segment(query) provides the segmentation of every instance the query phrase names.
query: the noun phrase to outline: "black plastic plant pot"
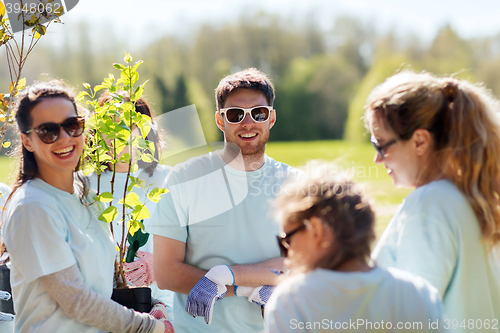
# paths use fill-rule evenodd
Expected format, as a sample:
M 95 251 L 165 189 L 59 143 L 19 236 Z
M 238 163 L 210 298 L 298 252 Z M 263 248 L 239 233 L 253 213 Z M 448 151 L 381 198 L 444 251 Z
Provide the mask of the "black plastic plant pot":
M 111 299 L 116 302 L 126 307 L 134 310 L 139 312 L 148 313 L 151 309 L 151 289 L 148 287 L 136 287 L 128 289 L 114 289 L 112 295 Z
M 10 292 L 8 293 L 12 294 L 11 290 L 10 279 L 10 269 L 5 265 L 0 265 L 0 290 Z M 13 301 L 11 297 L 8 301 L 0 301 L 0 311 L 6 313 L 15 314 L 14 312 Z

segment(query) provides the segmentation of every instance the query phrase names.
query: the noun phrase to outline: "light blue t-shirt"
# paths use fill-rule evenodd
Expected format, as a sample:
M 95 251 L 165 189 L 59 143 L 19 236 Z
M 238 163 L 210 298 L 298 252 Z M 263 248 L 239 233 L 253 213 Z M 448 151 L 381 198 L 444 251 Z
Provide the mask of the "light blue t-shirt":
M 265 308 L 265 333 L 342 331 L 361 332 L 446 332 L 443 324 L 444 312 L 437 290 L 422 278 L 395 268 L 383 269 L 376 267 L 367 272 L 342 272 L 318 268 L 312 271 L 287 278 L 275 290 Z
M 275 236 L 279 233 L 279 225 L 274 219 L 269 205 L 279 192 L 284 181 L 297 171 L 287 165 L 265 156 L 265 163 L 259 170 L 248 172 L 237 170 L 227 165 L 218 151 L 191 159 L 174 167 L 167 178 L 168 187 L 170 192 L 163 196 L 151 220 L 151 233 L 187 243 L 185 263 L 207 270 L 217 265 L 247 264 L 260 262 L 281 255 Z M 216 302 L 211 325 L 206 324 L 203 317 L 192 318 L 185 310 L 187 295 L 175 293 L 174 310 L 176 321 L 176 332 L 218 332 L 258 332 L 263 330 L 263 320 L 260 306 L 249 302 L 246 297 L 227 297 Z
M 114 193 L 113 205 L 117 207 L 119 214 L 113 223 L 113 227 L 115 242 L 121 242 L 122 234 L 122 224 L 118 225 L 118 221 L 120 221 L 122 216 L 122 205 L 116 204 L 123 196 L 126 181 L 127 177 L 127 173 L 121 173 L 115 172 Z M 165 165 L 158 165 L 151 177 L 144 169 L 140 169 L 132 175 L 145 181 L 147 187 L 151 185 L 150 190 L 156 187 L 162 186 L 168 173 L 171 168 Z M 154 282 L 150 287 L 152 291 L 152 297 L 161 301 L 167 305 L 169 320 L 172 324 L 174 323 L 173 302 L 173 292 L 166 290 L 160 290 Z M 113 174 L 111 171 L 106 171 L 101 174 L 100 183 L 100 192 L 111 192 L 111 181 Z M 149 236 L 147 243 L 138 250 L 153 253 L 153 237 Z M 140 202 L 145 202 L 146 189 L 142 188 L 134 187 L 132 191 L 138 194 Z M 97 175 L 93 173 L 88 176 L 90 183 L 90 187 L 97 190 Z M 157 204 L 151 201 L 147 201 L 146 205 L 151 215 L 154 209 Z M 148 220 L 143 221 L 147 232 Z M 124 245 L 128 246 L 128 242 Z M 131 185 L 129 180 L 128 185 Z
M 36 178 L 25 183 L 15 192 L 7 206 L 7 211 L 2 232 L 5 237 L 5 243 L 11 259 L 11 283 L 16 314 L 15 331 L 19 333 L 34 332 L 74 332 L 96 333 L 101 331 L 95 328 L 76 321 L 66 315 L 54 299 L 50 297 L 41 284 L 38 278 L 63 270 L 77 264 L 87 287 L 107 298 L 111 297 L 113 288 L 114 246 L 108 226 L 97 219 L 101 209 L 99 204 L 85 206 L 80 201 L 79 194 L 80 188 L 75 179 L 74 194 L 69 193 L 56 188 Z
M 7 185 L 3 183 L 0 183 L 0 207 L 4 207 L 6 201 L 12 191 L 12 189 Z
M 0 207 L 4 207 L 6 201 L 12 190 L 9 186 L 3 183 L 0 183 L 0 194 L 1 192 L 0 201 Z M 9 333 L 14 332 L 14 322 L 5 322 L 1 323 L 0 321 L 0 332 L 5 333 Z M 2 214 L 3 213 L 0 213 L 0 218 Z
M 476 323 L 500 319 L 500 249 L 498 245 L 490 252 L 487 245 L 481 241 L 481 232 L 478 221 L 470 205 L 464 195 L 449 180 L 438 180 L 418 188 L 407 197 L 397 213 L 392 219 L 373 252 L 372 257 L 381 267 L 396 267 L 420 276 L 426 279 L 437 288 L 443 300 L 446 313 L 450 320 L 457 320 L 459 324 L 470 320 Z M 469 331 L 474 332 L 478 330 L 458 326 L 456 332 Z M 496 328 L 487 332 L 500 332 L 500 322 Z

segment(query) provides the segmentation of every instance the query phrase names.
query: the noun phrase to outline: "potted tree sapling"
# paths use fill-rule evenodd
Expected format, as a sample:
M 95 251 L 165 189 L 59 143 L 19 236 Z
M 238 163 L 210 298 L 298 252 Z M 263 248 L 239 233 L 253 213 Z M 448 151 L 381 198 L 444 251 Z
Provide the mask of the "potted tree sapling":
M 102 83 L 92 88 L 89 84 L 84 84 L 86 90 L 80 93 L 77 99 L 86 103 L 92 114 L 89 118 L 87 128 L 90 135 L 86 149 L 86 159 L 83 170 L 85 175 L 94 174 L 96 181 L 95 188 L 97 192 L 95 200 L 106 207 L 98 219 L 108 223 L 116 244 L 117 252 L 114 275 L 116 286 L 112 298 L 121 304 L 142 312 L 148 312 L 151 304 L 151 290 L 147 287 L 132 287 L 125 276 L 124 263 L 134 261 L 138 249 L 146 243 L 149 235 L 145 231 L 143 220 L 151 216 L 146 204 L 150 202 L 157 203 L 167 190 L 149 185 L 136 174 L 138 170 L 138 161 L 149 162 L 155 161 L 155 144 L 148 140 L 148 134 L 155 129 L 149 116 L 136 111 L 136 104 L 141 98 L 147 81 L 136 87 L 139 76 L 137 69 L 143 61 L 132 64 L 132 57 L 125 52 L 125 65 L 114 63 L 113 67 L 120 71 L 120 76 L 117 80 L 112 73 Z M 116 187 L 117 171 L 117 164 L 126 165 L 124 186 Z M 103 172 L 112 172 L 107 184 L 103 184 Z M 108 98 L 99 100 L 98 96 L 105 90 Z M 143 199 L 136 193 L 138 189 L 144 193 Z M 140 134 L 132 134 L 135 129 L 139 130 Z

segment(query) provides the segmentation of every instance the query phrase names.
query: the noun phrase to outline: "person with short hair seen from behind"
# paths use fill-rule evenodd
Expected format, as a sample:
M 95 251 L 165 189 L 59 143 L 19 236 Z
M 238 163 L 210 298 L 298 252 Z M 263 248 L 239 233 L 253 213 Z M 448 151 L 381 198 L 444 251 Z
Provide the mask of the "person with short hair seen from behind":
M 443 328 L 437 329 L 437 323 L 443 320 L 442 305 L 436 289 L 423 279 L 396 268 L 382 269 L 370 260 L 370 244 L 375 239 L 374 226 L 374 213 L 363 195 L 364 187 L 356 184 L 341 174 L 336 173 L 337 167 L 331 164 L 312 161 L 306 166 L 304 175 L 286 185 L 276 200 L 276 209 L 283 233 L 278 238 L 278 242 L 286 258 L 285 262 L 290 271 L 276 288 L 265 309 L 265 332 L 316 332 L 331 331 L 394 332 L 406 331 L 421 332 L 445 332 Z M 429 327 L 432 322 L 434 327 Z
M 373 145 L 376 149 L 375 162 L 384 164 L 395 185 L 417 189 L 408 195 L 387 227 L 371 255 L 380 266 L 403 269 L 426 279 L 437 288 L 442 298 L 448 319 L 444 325 L 458 332 L 500 332 L 500 139 L 499 104 L 485 88 L 453 77 L 438 77 L 431 74 L 404 71 L 391 77 L 372 91 L 367 100 L 365 115 L 366 126 L 371 132 Z
M 160 320 L 147 313 L 138 313 L 110 300 L 112 292 L 115 249 L 108 225 L 98 220 L 102 207 L 89 192 L 86 179 L 77 173 L 81 164 L 84 145 L 84 119 L 70 90 L 58 82 L 36 83 L 27 88 L 18 99 L 14 112 L 22 146 L 18 147 L 19 171 L 12 193 L 7 202 L 2 232 L 11 263 L 11 278 L 15 315 L 15 333 L 44 332 L 166 332 L 173 332 L 171 324 L 164 319 L 164 306 L 154 306 L 151 312 Z
M 175 291 L 174 312 L 177 332 L 260 332 L 263 328 L 261 305 L 265 304 L 278 278 L 272 270 L 283 270 L 283 259 L 274 238 L 279 228 L 268 211 L 269 203 L 276 195 L 285 180 L 296 173 L 294 169 L 265 155 L 265 150 L 271 129 L 276 122 L 276 112 L 273 108 L 274 88 L 268 77 L 257 69 L 251 68 L 230 75 L 221 80 L 216 90 L 216 124 L 224 134 L 225 144 L 223 150 L 212 152 L 176 165 L 169 174 L 165 186 L 171 191 L 164 195 L 157 206 L 152 218 L 151 231 L 154 235 L 154 273 L 159 287 Z

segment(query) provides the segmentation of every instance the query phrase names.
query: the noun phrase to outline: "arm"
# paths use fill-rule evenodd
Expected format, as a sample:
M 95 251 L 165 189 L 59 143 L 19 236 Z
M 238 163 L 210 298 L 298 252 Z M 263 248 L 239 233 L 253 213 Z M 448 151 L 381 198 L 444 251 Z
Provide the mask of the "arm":
M 194 286 L 206 273 L 206 271 L 185 263 L 184 263 L 186 243 L 162 236 L 154 235 L 154 245 L 153 268 L 157 284 L 160 289 L 167 289 L 179 293 L 188 294 Z
M 76 264 L 61 271 L 40 277 L 40 281 L 47 292 L 61 307 L 66 314 L 77 321 L 95 327 L 104 331 L 115 332 L 131 332 L 146 333 L 159 331 L 164 332 L 164 325 L 147 314 L 141 313 L 128 309 L 101 295 L 88 288 L 85 284 Z
M 184 263 L 186 243 L 165 237 L 154 235 L 154 252 L 153 261 L 154 273 L 157 284 L 160 289 L 167 289 L 179 293 L 188 294 L 196 284 L 207 272 L 191 265 Z M 230 266 L 235 278 L 235 284 L 241 286 L 248 286 L 253 287 L 265 285 L 276 285 L 278 281 L 278 275 L 272 272 L 271 270 L 283 271 L 284 267 L 284 258 L 279 257 L 267 260 L 260 263 L 244 265 L 236 265 Z M 226 296 L 234 296 L 234 287 L 229 287 Z

